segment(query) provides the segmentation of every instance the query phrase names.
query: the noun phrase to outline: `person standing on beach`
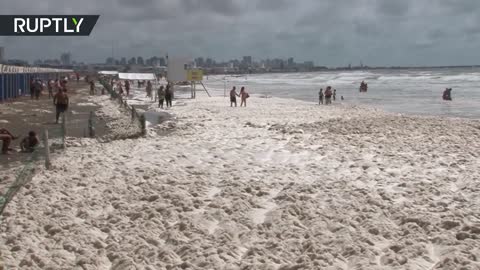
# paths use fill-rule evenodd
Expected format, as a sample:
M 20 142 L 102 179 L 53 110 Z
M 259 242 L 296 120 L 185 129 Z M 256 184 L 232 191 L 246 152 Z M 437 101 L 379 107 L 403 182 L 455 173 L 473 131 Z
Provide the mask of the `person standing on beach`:
M 170 107 L 172 107 L 173 92 L 172 89 L 170 82 L 169 84 L 167 84 L 165 92 L 165 97 L 167 108 Z
M 325 104 L 327 105 L 331 104 L 332 93 L 331 86 L 329 86 L 326 88 L 325 95 Z
M 35 99 L 38 100 L 39 100 L 39 98 L 43 88 L 42 81 L 38 79 L 37 79 L 35 83 L 34 84 Z
M 324 97 L 323 88 L 321 88 L 319 92 L 319 105 L 323 105 L 323 101 Z
M 333 97 L 332 95 L 333 98 L 333 101 L 337 100 L 336 99 L 336 89 L 334 89 L 333 93 Z
M 47 86 L 48 88 L 49 99 L 54 97 L 53 93 L 54 84 L 53 80 L 48 80 Z
M 152 97 L 152 92 L 153 88 L 152 90 L 153 87 L 151 81 L 148 81 L 147 84 L 146 89 L 147 97 L 153 98 Z
M 163 106 L 165 98 L 166 93 L 165 92 L 163 84 L 158 90 L 158 93 L 157 93 L 159 101 L 159 108 L 162 108 L 163 110 Z
M 239 96 L 240 94 L 241 100 L 241 104 L 240 106 L 244 105 L 246 108 L 247 104 L 246 102 L 247 98 L 249 98 L 249 94 L 246 92 L 245 87 L 242 87 Z
M 35 81 L 32 77 L 30 80 L 29 86 L 31 98 L 32 100 L 34 99 L 35 91 L 35 86 L 34 88 Z
M 236 87 L 234 86 L 230 92 L 230 100 L 231 106 L 232 108 L 234 103 L 235 107 L 237 107 L 237 103 L 236 99 L 237 95 L 239 98 L 240 96 L 236 91 Z
M 130 88 L 130 84 L 129 80 L 126 80 L 125 83 L 126 96 L 128 97 L 129 96 Z
M 95 95 L 95 84 L 93 80 L 91 81 L 90 82 L 90 95 Z
M 69 100 L 66 89 L 59 89 L 59 90 L 54 97 L 53 102 L 56 108 L 56 122 L 54 123 L 58 124 L 59 118 L 61 113 L 65 113 L 68 108 L 69 102 Z

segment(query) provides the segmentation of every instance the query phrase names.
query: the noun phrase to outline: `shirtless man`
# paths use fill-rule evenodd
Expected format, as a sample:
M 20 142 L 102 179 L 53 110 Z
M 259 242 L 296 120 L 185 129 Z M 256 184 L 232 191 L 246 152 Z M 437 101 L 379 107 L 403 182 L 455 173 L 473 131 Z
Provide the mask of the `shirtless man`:
M 69 99 L 67 94 L 66 91 L 60 90 L 59 90 L 54 97 L 54 101 L 53 99 L 54 104 L 56 107 L 56 124 L 58 124 L 60 114 L 65 112 L 68 108 L 69 103 Z
M 230 92 L 230 100 L 231 106 L 232 108 L 234 103 L 235 107 L 237 107 L 237 103 L 236 99 L 237 95 L 239 98 L 240 96 L 236 91 L 236 87 L 234 86 Z

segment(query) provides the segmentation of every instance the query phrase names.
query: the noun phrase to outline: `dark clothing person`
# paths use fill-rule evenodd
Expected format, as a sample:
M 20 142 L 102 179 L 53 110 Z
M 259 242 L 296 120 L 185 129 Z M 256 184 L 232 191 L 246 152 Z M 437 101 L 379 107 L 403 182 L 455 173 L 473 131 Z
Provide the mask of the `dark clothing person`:
M 126 95 L 129 96 L 130 90 L 130 83 L 127 79 L 127 81 L 125 81 L 125 85 Z
M 94 81 L 90 81 L 90 95 L 95 95 L 95 85 Z
M 151 97 L 150 98 L 152 97 L 152 93 L 153 87 L 151 82 L 149 80 L 147 83 L 146 89 L 147 97 Z
M 240 97 L 240 95 L 236 93 L 236 87 L 232 87 L 234 88 L 230 91 L 230 100 L 231 106 L 232 108 L 234 103 L 235 107 L 237 107 L 237 103 L 236 98 L 237 96 Z
M 35 93 L 35 86 L 34 88 L 35 80 L 33 79 L 31 79 L 29 85 L 30 92 L 31 98 L 32 99 L 34 99 Z
M 319 105 L 323 105 L 324 101 L 324 96 L 323 89 L 320 89 L 319 94 Z
M 452 89 L 451 88 L 447 88 L 443 93 L 443 100 L 448 101 L 452 101 L 451 93 Z
M 54 104 L 56 107 L 56 122 L 58 125 L 59 119 L 59 117 L 61 113 L 65 113 L 65 112 L 68 108 L 69 103 L 69 99 L 68 96 L 65 91 L 60 90 L 57 93 L 54 97 Z
M 163 106 L 166 94 L 164 88 L 163 84 L 159 89 L 157 94 L 158 96 L 159 104 L 159 108 L 162 108 L 163 110 Z
M 170 107 L 172 107 L 173 91 L 171 85 L 167 85 L 165 93 L 165 97 L 167 108 Z
M 28 136 L 24 138 L 20 144 L 21 150 L 24 152 L 32 152 L 34 151 L 36 146 L 39 145 L 39 140 L 35 132 L 31 131 L 30 131 Z
M 39 100 L 40 95 L 42 91 L 43 86 L 41 81 L 37 80 L 34 84 L 35 99 L 38 100 Z

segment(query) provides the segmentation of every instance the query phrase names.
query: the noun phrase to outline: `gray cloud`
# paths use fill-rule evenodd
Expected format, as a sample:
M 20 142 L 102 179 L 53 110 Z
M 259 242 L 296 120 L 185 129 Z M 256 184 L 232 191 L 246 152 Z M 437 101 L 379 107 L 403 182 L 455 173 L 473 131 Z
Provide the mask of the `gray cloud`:
M 7 57 L 31 60 L 39 58 L 55 58 L 65 51 L 71 51 L 77 61 L 102 62 L 112 54 L 112 45 L 116 57 L 149 56 L 169 54 L 182 54 L 190 56 L 201 56 L 227 60 L 251 54 L 254 58 L 293 57 L 300 61 L 313 60 L 320 65 L 336 66 L 363 61 L 367 64 L 378 65 L 392 65 L 429 64 L 478 64 L 476 48 L 480 43 L 480 16 L 476 14 L 480 9 L 480 0 L 434 0 L 428 1 L 398 0 L 299 0 L 295 1 L 277 0 L 86 0 L 79 1 L 67 0 L 0 0 L 1 14 L 97 14 L 101 16 L 91 36 L 78 38 L 60 37 L 0 37 L 0 46 L 6 46 Z

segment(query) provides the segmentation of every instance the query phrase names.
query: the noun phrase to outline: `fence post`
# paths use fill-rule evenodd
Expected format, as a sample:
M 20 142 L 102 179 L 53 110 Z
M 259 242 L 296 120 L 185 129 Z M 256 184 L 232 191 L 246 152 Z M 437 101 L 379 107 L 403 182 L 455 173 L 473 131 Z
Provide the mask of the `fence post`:
M 95 137 L 95 130 L 93 120 L 94 122 L 94 114 L 92 110 L 90 113 L 90 114 L 88 122 L 89 133 L 89 137 L 91 138 Z
M 146 119 L 144 114 L 143 113 L 140 117 L 141 131 L 142 136 L 145 136 L 146 134 Z
M 132 122 L 134 120 L 135 116 L 135 109 L 133 105 L 130 107 L 132 108 L 131 110 L 131 114 Z
M 45 165 L 47 170 L 49 170 L 51 167 L 49 146 L 48 137 L 48 131 L 46 128 L 44 131 L 44 138 L 45 156 Z
M 63 112 L 62 115 L 62 123 L 61 127 L 62 135 L 62 148 L 66 148 L 66 132 L 67 134 L 66 125 L 66 121 L 65 112 Z

